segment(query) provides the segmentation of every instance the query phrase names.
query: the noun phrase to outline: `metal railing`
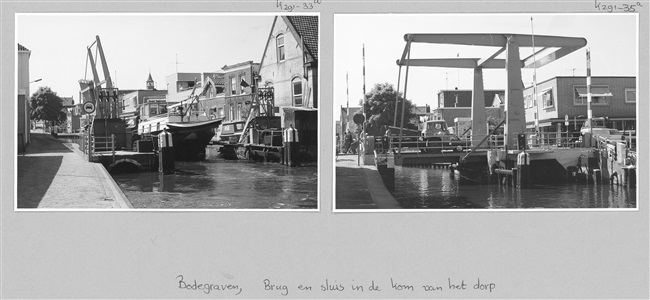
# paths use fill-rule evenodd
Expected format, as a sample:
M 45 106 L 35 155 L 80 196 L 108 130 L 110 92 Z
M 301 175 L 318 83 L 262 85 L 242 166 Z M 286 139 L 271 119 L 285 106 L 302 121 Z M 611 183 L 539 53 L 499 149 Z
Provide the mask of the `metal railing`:
M 114 162 L 115 160 L 115 134 L 110 134 L 112 135 L 107 137 L 101 136 L 93 136 L 87 132 L 83 132 L 85 133 L 80 134 L 79 143 L 79 147 L 81 151 L 87 155 L 89 161 L 94 161 L 95 154 L 102 152 L 107 153 L 111 153 Z

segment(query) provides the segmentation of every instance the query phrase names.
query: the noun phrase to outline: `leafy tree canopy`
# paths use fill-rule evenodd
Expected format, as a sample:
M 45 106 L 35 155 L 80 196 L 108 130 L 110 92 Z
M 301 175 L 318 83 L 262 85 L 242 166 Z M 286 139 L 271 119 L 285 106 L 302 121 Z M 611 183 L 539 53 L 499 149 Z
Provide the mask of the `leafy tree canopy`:
M 32 120 L 41 120 L 50 122 L 53 124 L 62 124 L 66 119 L 66 114 L 62 112 L 63 106 L 63 101 L 59 96 L 48 87 L 41 87 L 30 97 L 31 117 Z
M 404 112 L 404 127 L 413 129 L 417 129 L 417 117 L 412 111 L 412 101 L 406 100 L 402 97 L 402 93 L 398 93 L 394 88 L 392 84 L 386 83 L 382 84 L 375 84 L 370 93 L 366 94 L 366 131 L 368 135 L 382 135 L 381 126 L 386 125 L 393 126 L 395 115 L 395 108 L 396 96 L 398 100 L 397 113 L 397 119 L 396 126 L 399 127 L 401 122 L 402 104 L 404 102 L 405 111 Z

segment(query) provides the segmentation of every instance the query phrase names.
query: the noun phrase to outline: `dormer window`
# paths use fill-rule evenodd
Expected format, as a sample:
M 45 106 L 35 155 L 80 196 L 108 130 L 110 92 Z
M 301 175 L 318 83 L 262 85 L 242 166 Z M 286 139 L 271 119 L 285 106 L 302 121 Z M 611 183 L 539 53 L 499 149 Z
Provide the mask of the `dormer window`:
M 276 39 L 277 49 L 277 54 L 278 62 L 281 62 L 285 60 L 284 38 L 284 37 L 281 33 L 280 35 L 278 35 Z

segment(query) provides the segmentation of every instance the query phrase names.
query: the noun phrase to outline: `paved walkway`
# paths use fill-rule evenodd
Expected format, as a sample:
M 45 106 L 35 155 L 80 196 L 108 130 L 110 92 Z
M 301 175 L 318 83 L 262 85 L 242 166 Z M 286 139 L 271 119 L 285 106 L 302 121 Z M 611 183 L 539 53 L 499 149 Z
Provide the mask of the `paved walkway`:
M 357 165 L 357 155 L 340 155 L 336 159 L 336 209 L 400 209 L 399 204 L 386 188 L 380 175 L 375 166 Z
M 31 132 L 31 143 L 27 146 L 26 153 L 18 155 L 17 198 L 17 208 L 86 209 L 115 209 L 132 208 L 131 204 L 105 169 L 101 164 L 88 162 L 83 153 L 77 148 L 77 144 L 55 138 L 48 133 Z

